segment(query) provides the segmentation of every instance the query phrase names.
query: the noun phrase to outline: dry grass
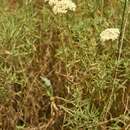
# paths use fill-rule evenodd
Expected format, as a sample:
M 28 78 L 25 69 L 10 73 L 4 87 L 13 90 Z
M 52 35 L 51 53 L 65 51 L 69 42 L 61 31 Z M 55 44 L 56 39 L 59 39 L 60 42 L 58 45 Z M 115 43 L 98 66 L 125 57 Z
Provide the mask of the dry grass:
M 85 1 L 81 0 L 76 1 L 77 9 L 75 13 L 69 12 L 68 14 L 55 16 L 48 5 L 43 2 L 43 0 L 21 1 L 22 0 L 15 1 L 1 0 L 2 5 L 0 7 L 0 87 L 0 129 L 5 130 L 107 130 L 129 130 L 130 124 L 130 104 L 129 96 L 130 94 L 130 66 L 129 53 L 130 49 L 129 44 L 129 16 L 127 16 L 127 20 L 124 40 L 123 41 L 123 47 L 121 52 L 118 66 L 115 65 L 116 61 L 119 56 L 118 43 L 110 41 L 103 45 L 100 42 L 99 34 L 103 30 L 109 27 L 120 27 L 121 23 L 123 2 L 114 0 L 112 1 L 106 0 L 108 1 L 101 0 L 93 2 L 90 0 Z M 51 81 L 51 86 L 47 83 Z

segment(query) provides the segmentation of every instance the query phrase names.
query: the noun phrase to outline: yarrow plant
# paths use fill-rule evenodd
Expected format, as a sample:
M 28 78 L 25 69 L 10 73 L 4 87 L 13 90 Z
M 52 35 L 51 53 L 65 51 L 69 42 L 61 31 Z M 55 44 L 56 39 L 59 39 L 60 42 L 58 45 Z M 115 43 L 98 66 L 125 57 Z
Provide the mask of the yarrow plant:
M 103 42 L 110 40 L 114 41 L 114 40 L 118 39 L 120 32 L 118 28 L 107 28 L 109 29 L 105 29 L 102 33 L 101 31 L 100 38 L 100 40 Z
M 75 11 L 76 9 L 76 4 L 70 0 L 45 0 L 45 2 L 48 2 L 50 6 L 51 6 L 54 13 L 55 14 L 59 14 L 59 13 L 63 14 L 67 13 L 68 10 Z

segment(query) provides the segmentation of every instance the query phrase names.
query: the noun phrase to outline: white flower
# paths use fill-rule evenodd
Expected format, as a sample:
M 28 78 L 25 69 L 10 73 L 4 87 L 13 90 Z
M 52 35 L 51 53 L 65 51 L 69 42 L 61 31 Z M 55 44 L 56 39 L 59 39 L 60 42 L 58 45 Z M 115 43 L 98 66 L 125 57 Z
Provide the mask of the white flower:
M 58 1 L 60 2 L 56 2 L 58 3 L 54 5 L 53 9 L 52 9 L 55 14 L 62 13 L 66 13 L 67 11 L 66 4 L 63 3 L 63 1 Z
M 67 13 L 68 10 L 75 11 L 76 7 L 75 3 L 74 3 L 70 0 L 45 0 L 45 2 L 48 2 L 51 7 L 52 5 L 52 9 L 55 14 L 62 13 Z
M 101 31 L 100 38 L 102 42 L 104 42 L 109 40 L 113 40 L 111 41 L 118 39 L 120 32 L 118 28 L 109 28 L 107 29 L 102 32 Z
M 45 0 L 45 2 L 48 2 L 50 6 L 56 5 L 55 4 L 59 1 L 57 0 Z

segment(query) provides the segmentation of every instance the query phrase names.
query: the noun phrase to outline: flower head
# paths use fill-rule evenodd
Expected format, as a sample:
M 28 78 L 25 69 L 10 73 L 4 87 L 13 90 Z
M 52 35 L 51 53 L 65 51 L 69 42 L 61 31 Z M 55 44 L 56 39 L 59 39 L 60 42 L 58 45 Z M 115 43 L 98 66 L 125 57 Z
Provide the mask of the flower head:
M 67 13 L 68 10 L 75 11 L 76 7 L 75 3 L 74 3 L 70 0 L 45 0 L 45 2 L 48 2 L 51 7 L 52 5 L 52 9 L 55 14 L 62 13 Z
M 101 31 L 100 38 L 102 42 L 104 42 L 109 40 L 113 40 L 112 41 L 117 39 L 119 36 L 120 32 L 118 28 L 109 28 L 107 29 L 102 32 Z
M 56 5 L 55 4 L 59 1 L 57 0 L 45 0 L 45 2 L 48 2 L 50 6 Z

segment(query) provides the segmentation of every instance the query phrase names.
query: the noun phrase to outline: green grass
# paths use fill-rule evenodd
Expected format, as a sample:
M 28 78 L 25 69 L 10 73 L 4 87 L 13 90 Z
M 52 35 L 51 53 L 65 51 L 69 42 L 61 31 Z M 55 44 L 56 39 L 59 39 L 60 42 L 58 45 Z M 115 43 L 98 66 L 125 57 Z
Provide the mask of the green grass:
M 25 129 L 31 129 L 41 127 L 42 129 L 59 130 L 102 130 L 106 129 L 111 130 L 119 130 L 124 129 L 128 130 L 130 125 L 130 99 L 130 58 L 129 34 L 130 33 L 128 8 L 126 6 L 126 12 L 124 16 L 126 22 L 122 24 L 123 17 L 122 15 L 125 1 L 96 0 L 78 0 L 74 2 L 77 4 L 76 12 L 69 12 L 63 15 L 54 15 L 50 7 L 41 0 L 21 1 L 10 5 L 10 2 L 1 0 L 0 11 L 0 128 L 4 130 Z M 122 28 L 123 35 L 120 36 L 120 42 L 116 41 L 106 41 L 103 45 L 100 40 L 100 33 L 107 28 L 112 27 Z M 127 6 L 130 6 L 128 1 Z

